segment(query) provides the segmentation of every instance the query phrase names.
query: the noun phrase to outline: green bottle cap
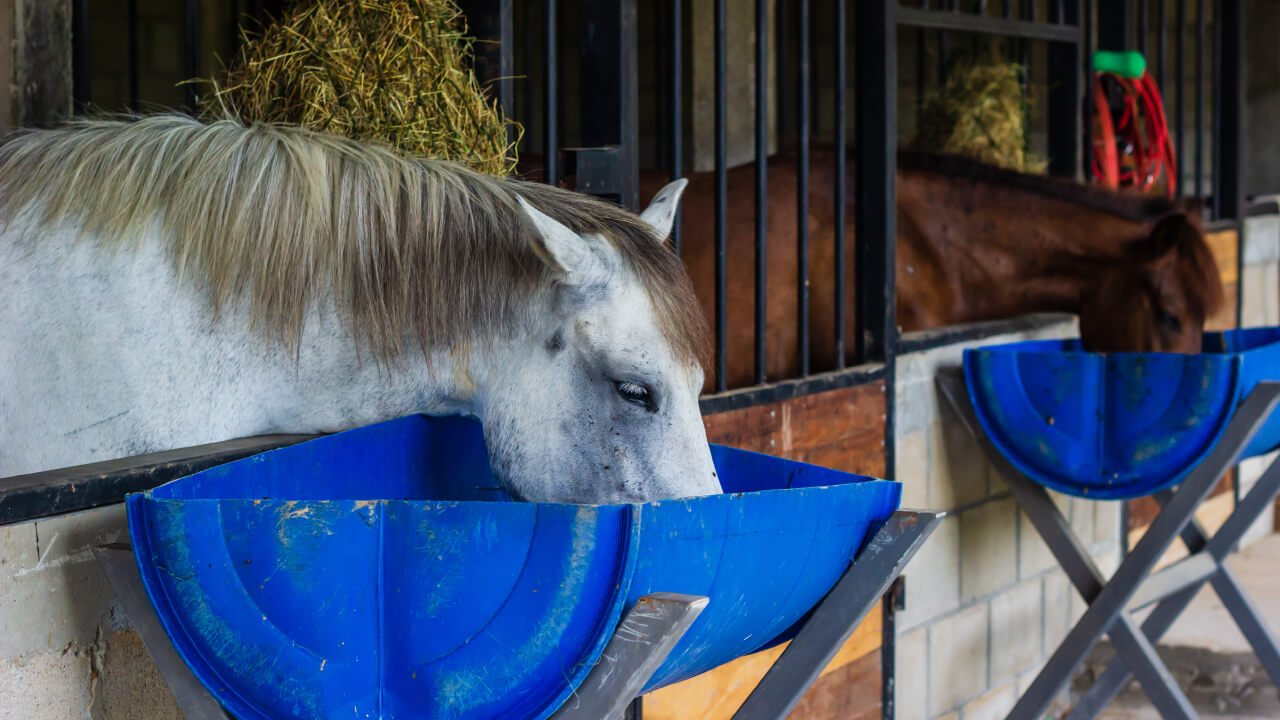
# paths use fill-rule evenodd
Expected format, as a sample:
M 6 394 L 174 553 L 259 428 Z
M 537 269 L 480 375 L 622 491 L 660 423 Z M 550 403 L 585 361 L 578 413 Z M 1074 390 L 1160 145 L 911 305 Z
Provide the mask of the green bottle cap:
M 1146 61 L 1142 54 L 1136 51 L 1108 51 L 1100 50 L 1093 53 L 1093 67 L 1096 72 L 1108 72 L 1132 79 L 1139 79 L 1146 72 Z

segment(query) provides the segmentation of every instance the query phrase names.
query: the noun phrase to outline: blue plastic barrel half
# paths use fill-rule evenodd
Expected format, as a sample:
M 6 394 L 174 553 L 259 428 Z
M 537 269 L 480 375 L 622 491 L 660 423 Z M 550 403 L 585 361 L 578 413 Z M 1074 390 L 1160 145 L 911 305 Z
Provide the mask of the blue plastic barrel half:
M 996 448 L 1029 478 L 1056 491 L 1099 500 L 1141 497 L 1176 484 L 1207 455 L 1220 438 L 1240 402 L 1262 380 L 1280 380 L 1280 328 L 1259 328 L 1206 334 L 1201 354 L 1129 353 L 1098 354 L 1084 352 L 1078 340 L 1031 341 L 966 350 L 964 369 L 970 399 L 982 428 Z M 1280 445 L 1280 419 L 1271 419 L 1262 428 L 1241 457 L 1263 454 Z
M 899 485 L 714 445 L 713 454 L 725 495 L 633 505 L 588 506 L 510 502 L 491 477 L 479 424 L 467 419 L 413 416 L 326 437 L 224 465 L 128 498 L 129 523 L 144 584 L 179 653 L 214 696 L 239 718 L 545 718 L 561 705 L 595 663 L 625 609 L 649 592 L 666 591 L 710 596 L 710 604 L 649 683 L 647 690 L 680 680 L 782 640 L 840 577 L 867 536 L 899 503 Z

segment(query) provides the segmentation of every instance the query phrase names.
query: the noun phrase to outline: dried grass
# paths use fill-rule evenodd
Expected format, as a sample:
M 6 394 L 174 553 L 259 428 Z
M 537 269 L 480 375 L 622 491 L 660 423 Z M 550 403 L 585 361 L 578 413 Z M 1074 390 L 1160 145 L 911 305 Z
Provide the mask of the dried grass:
M 201 114 L 209 121 L 231 117 L 246 123 L 265 122 L 293 125 L 359 140 L 379 142 L 408 155 L 453 160 L 492 175 L 508 175 L 515 168 L 515 145 L 508 137 L 518 137 L 520 127 L 505 117 L 497 105 L 479 86 L 471 69 L 472 41 L 466 34 L 465 20 L 453 0 L 314 0 L 304 3 L 257 34 L 244 34 L 240 53 L 201 104 Z
M 912 145 L 920 150 L 963 155 L 991 164 L 1027 173 L 1044 173 L 1046 163 L 1028 151 L 1026 100 L 1022 84 L 1023 68 L 1015 63 L 1003 62 L 989 56 L 978 59 L 958 62 L 949 71 L 946 84 L 926 97 L 921 110 L 919 131 Z

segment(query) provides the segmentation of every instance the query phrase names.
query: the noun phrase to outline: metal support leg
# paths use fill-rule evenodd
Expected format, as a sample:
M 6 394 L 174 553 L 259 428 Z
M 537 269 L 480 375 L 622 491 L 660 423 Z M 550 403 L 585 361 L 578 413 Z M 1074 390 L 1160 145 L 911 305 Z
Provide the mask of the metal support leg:
M 1193 557 L 1203 553 L 1217 564 L 1215 571 L 1206 578 L 1210 583 L 1275 684 L 1280 688 L 1280 650 L 1272 633 L 1228 569 L 1221 564 L 1235 545 L 1264 509 L 1269 508 L 1280 490 L 1280 462 L 1275 462 L 1267 470 L 1233 512 L 1213 539 L 1209 541 L 1197 522 L 1190 522 L 1183 534 L 1184 543 Z M 1130 675 L 1123 663 L 1113 660 L 1077 706 L 1067 720 L 1080 720 L 1093 717 L 1107 705 L 1123 687 Z M 1161 601 L 1143 623 L 1142 630 L 1153 643 L 1158 641 L 1192 600 L 1202 583 L 1197 583 Z M 1169 493 L 1163 493 L 1156 498 L 1163 505 L 1168 501 Z
M 879 599 L 946 513 L 900 511 L 894 514 L 868 543 L 835 586 L 814 610 L 801 629 L 732 718 L 736 720 L 777 720 L 787 715 L 847 640 L 863 617 Z
M 938 377 L 943 390 L 1005 477 L 1015 497 L 1090 607 L 1085 612 L 1008 717 L 1016 720 L 1031 720 L 1042 716 L 1055 695 L 1066 685 L 1074 668 L 1078 666 L 1102 634 L 1110 634 L 1120 656 L 1138 678 L 1152 702 L 1164 718 L 1190 718 L 1196 716 L 1187 699 L 1156 654 L 1148 635 L 1140 631 L 1123 611 L 1171 541 L 1186 530 L 1195 512 L 1224 470 L 1235 465 L 1239 455 L 1280 400 L 1280 383 L 1260 383 L 1245 401 L 1212 451 L 1188 476 L 1132 552 L 1126 557 L 1110 582 L 1106 583 L 1046 492 L 1013 468 L 980 431 L 959 375 Z
M 124 609 L 141 638 L 187 720 L 232 720 L 229 716 L 201 684 L 176 651 L 158 618 L 142 584 L 132 548 L 125 544 L 114 544 L 95 548 L 94 553 L 116 592 Z
M 571 698 L 552 716 L 552 720 L 609 720 L 622 717 L 623 713 L 709 602 L 708 597 L 666 593 L 655 593 L 641 597 L 619 624 L 596 665 Z

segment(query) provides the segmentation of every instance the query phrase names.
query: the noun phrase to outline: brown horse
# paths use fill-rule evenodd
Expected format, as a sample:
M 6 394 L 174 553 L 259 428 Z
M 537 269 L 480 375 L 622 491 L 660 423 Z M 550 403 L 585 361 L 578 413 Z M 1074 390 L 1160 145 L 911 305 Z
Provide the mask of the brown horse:
M 1198 351 L 1205 319 L 1221 301 L 1222 290 L 1215 262 L 1200 228 L 1198 208 L 1151 196 L 1130 195 L 1056 179 L 1019 174 L 955 157 L 901 154 L 898 173 L 897 318 L 903 332 L 1047 311 L 1078 313 L 1083 342 L 1091 351 Z M 796 172 L 794 158 L 777 154 L 768 160 L 766 343 L 768 378 L 775 379 L 798 375 Z M 727 258 L 727 381 L 730 388 L 754 383 L 754 164 L 729 171 Z M 829 152 L 813 152 L 810 180 L 811 371 L 835 368 L 833 200 L 834 156 Z M 683 256 L 709 323 L 714 317 L 714 174 L 693 173 L 683 201 Z M 853 338 L 854 302 L 852 168 L 847 219 L 846 338 Z M 641 175 L 642 197 L 651 197 L 667 178 L 662 172 Z

